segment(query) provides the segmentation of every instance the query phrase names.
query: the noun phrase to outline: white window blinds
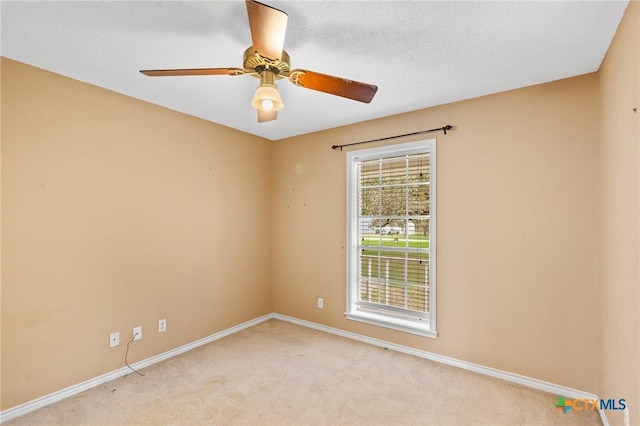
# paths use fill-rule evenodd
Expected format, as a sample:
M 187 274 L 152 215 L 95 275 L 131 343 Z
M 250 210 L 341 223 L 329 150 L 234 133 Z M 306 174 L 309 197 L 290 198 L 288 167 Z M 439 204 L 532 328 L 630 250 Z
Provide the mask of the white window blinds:
M 432 271 L 434 187 L 434 153 L 433 144 L 414 144 L 409 149 L 406 144 L 384 152 L 365 150 L 366 154 L 359 156 L 355 153 L 351 154 L 350 176 L 352 186 L 350 190 L 351 199 L 350 232 L 351 238 L 349 312 L 362 318 L 374 318 L 380 322 L 390 321 L 395 325 L 404 323 L 410 328 L 434 330 L 434 275 Z

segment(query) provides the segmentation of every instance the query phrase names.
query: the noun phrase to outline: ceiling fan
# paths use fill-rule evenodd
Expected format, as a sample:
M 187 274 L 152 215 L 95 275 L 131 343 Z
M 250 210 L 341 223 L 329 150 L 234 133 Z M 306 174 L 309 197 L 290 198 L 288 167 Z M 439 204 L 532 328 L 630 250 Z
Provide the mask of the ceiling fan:
M 252 101 L 252 106 L 257 110 L 259 123 L 277 119 L 277 111 L 284 107 L 276 85 L 276 80 L 287 77 L 292 84 L 302 87 L 366 103 L 371 102 L 377 90 L 377 86 L 307 70 L 290 68 L 290 56 L 283 49 L 288 16 L 285 12 L 254 0 L 246 0 L 246 4 L 252 40 L 252 46 L 245 50 L 243 57 L 243 68 L 207 68 L 185 69 L 143 70 L 139 71 L 146 76 L 185 76 L 226 75 L 235 76 L 247 74 L 259 78 L 260 82 Z

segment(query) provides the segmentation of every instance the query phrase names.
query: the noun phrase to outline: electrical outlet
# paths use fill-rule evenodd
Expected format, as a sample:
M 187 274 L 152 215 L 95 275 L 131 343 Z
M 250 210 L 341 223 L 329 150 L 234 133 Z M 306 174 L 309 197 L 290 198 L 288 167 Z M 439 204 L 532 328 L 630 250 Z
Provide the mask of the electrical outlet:
M 134 341 L 141 340 L 142 338 L 142 326 L 138 326 L 133 328 L 133 339 Z
M 119 341 L 119 332 L 114 332 L 110 334 L 109 345 L 110 348 L 114 347 L 119 346 L 120 342 Z
M 318 297 L 317 300 L 317 307 L 321 309 L 323 308 L 323 298 Z
M 162 319 L 158 321 L 158 332 L 165 332 L 166 330 L 167 325 L 167 321 L 166 319 Z

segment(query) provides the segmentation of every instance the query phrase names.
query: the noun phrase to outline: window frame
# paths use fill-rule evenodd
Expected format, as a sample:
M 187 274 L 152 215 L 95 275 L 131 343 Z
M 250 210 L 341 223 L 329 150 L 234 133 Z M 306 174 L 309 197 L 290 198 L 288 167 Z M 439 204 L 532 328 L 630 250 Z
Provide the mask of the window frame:
M 347 212 L 346 221 L 346 311 L 345 315 L 347 319 L 419 335 L 433 338 L 437 338 L 436 319 L 436 185 L 437 177 L 436 138 L 412 142 L 352 151 L 348 152 L 346 158 L 346 194 Z M 430 154 L 429 225 L 429 312 L 426 319 L 403 319 L 381 313 L 364 312 L 357 308 L 359 290 L 358 273 L 360 267 L 359 238 L 358 174 L 356 165 L 365 160 L 400 156 L 426 152 Z

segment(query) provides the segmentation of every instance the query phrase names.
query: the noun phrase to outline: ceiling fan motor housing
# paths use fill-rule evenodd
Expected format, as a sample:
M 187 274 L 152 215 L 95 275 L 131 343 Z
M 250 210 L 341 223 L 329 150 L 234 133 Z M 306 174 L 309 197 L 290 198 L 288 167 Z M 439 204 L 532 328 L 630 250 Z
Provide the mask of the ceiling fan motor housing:
M 252 75 L 259 78 L 263 71 L 267 70 L 272 72 L 277 80 L 288 76 L 290 72 L 290 56 L 286 51 L 282 50 L 282 58 L 279 60 L 271 60 L 262 56 L 257 52 L 254 51 L 253 46 L 251 46 L 243 53 L 243 65 L 245 69 L 245 73 Z

